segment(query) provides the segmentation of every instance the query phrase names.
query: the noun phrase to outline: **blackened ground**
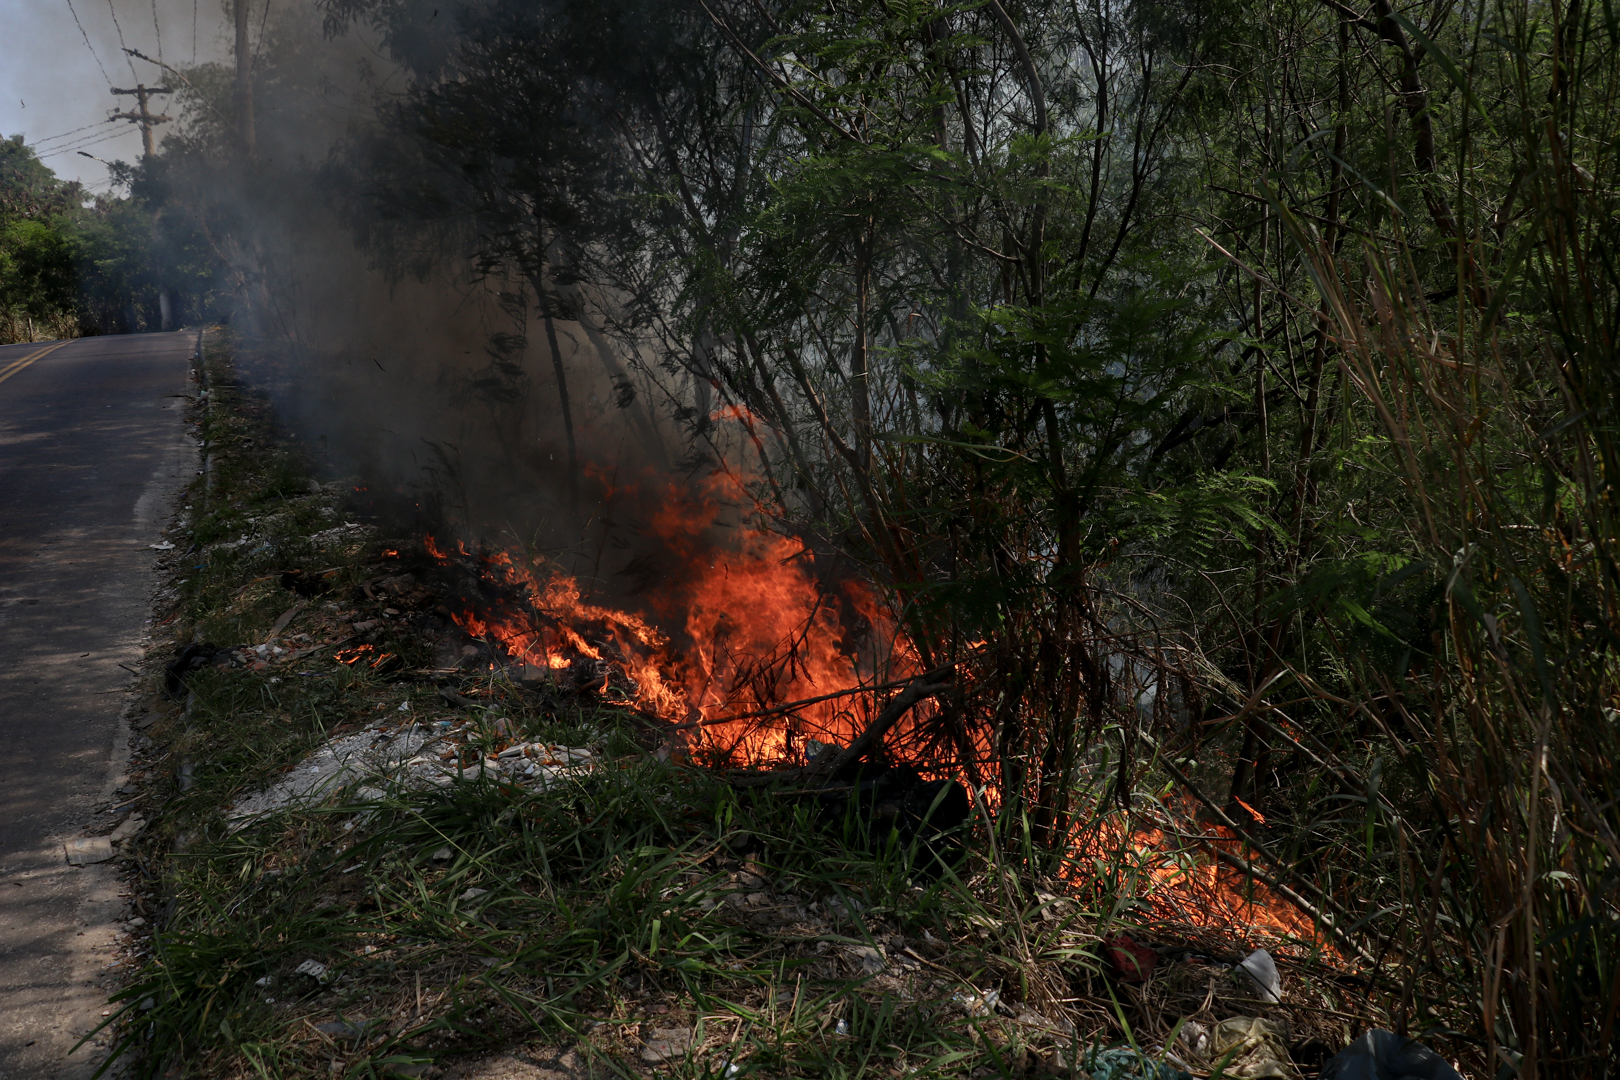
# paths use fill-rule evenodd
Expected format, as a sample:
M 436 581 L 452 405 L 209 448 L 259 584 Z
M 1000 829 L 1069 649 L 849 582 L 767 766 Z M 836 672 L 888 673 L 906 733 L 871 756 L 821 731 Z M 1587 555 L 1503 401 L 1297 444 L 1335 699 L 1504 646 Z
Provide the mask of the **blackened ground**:
M 885 849 L 893 833 L 901 852 L 911 852 L 914 872 L 931 880 L 959 866 L 965 853 L 963 836 L 971 810 L 963 785 L 951 780 L 925 781 L 911 768 L 900 766 L 888 768 L 871 767 L 856 776 L 853 784 L 830 787 L 815 796 L 822 824 L 843 831 L 845 839 L 879 853 Z
M 93 1050 L 68 1051 L 98 1021 L 106 997 L 99 984 L 119 899 L 111 864 L 78 869 L 66 866 L 62 842 L 104 824 L 92 811 L 117 785 L 123 741 L 119 717 L 131 675 L 119 665 L 138 662 L 154 584 L 152 548 L 171 513 L 171 498 L 195 468 L 195 452 L 185 434 L 183 415 L 194 333 L 81 339 L 18 366 L 46 346 L 0 347 L 0 614 L 0 1079 L 89 1076 Z

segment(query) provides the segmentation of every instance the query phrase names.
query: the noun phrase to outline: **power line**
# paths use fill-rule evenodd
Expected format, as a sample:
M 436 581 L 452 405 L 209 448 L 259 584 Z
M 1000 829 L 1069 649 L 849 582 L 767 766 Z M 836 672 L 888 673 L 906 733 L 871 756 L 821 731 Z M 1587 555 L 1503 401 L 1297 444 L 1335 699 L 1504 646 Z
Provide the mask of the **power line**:
M 255 61 L 258 59 L 265 40 L 265 29 L 267 25 L 269 9 L 271 0 L 265 0 L 265 5 L 263 15 L 261 19 L 261 24 L 259 40 L 255 45 L 253 51 L 253 56 Z M 246 2 L 246 0 L 238 0 L 238 2 Z
M 33 145 L 37 148 L 46 144 L 57 141 L 101 125 L 110 121 L 105 120 L 74 129 L 68 132 L 36 140 Z
M 224 122 L 228 124 L 229 120 L 207 96 L 200 93 L 192 82 L 181 72 L 171 65 L 155 60 L 135 49 L 126 49 L 126 54 L 161 66 L 167 74 L 177 80 L 197 94 L 197 99 L 213 111 Z
M 154 154 L 153 127 L 158 124 L 171 122 L 172 118 L 165 115 L 153 115 L 149 108 L 150 99 L 155 96 L 173 94 L 173 89 L 167 86 L 150 87 L 138 83 L 135 89 L 113 89 L 112 94 L 134 96 L 138 104 L 138 111 L 116 112 L 110 115 L 115 119 L 129 120 L 141 127 L 145 159 L 150 159 Z
M 92 45 L 84 29 L 71 0 L 66 0 L 76 24 L 80 30 L 83 40 L 102 73 L 107 84 L 111 86 L 110 78 Z
M 120 130 L 109 134 L 105 134 L 92 139 L 86 140 L 72 146 L 49 152 L 49 156 L 55 156 L 65 153 L 74 153 L 91 147 L 103 145 L 109 142 L 118 140 L 125 132 Z
M 71 153 L 115 139 L 125 134 L 124 129 L 119 129 L 110 133 L 104 134 L 67 146 L 38 155 L 40 160 L 67 153 Z
M 151 10 L 157 45 L 157 50 L 159 62 L 161 65 L 163 56 L 163 49 L 156 0 L 151 0 Z
M 49 150 L 39 156 L 43 158 L 73 151 L 114 139 L 122 135 L 124 131 L 120 128 L 109 132 L 86 137 L 64 146 Z
M 193 14 L 191 52 L 191 63 L 194 68 L 196 66 L 197 48 L 198 0 L 193 0 Z
M 113 2 L 113 0 L 108 0 L 109 11 L 112 17 L 118 36 L 121 48 L 125 48 L 126 44 Z M 126 62 L 128 63 L 132 76 L 138 79 L 139 77 L 131 61 L 126 54 Z
M 47 149 L 42 156 L 53 155 L 63 152 L 72 151 L 98 142 L 116 138 L 123 134 L 124 130 L 119 126 L 111 130 L 98 132 L 82 136 L 56 147 Z

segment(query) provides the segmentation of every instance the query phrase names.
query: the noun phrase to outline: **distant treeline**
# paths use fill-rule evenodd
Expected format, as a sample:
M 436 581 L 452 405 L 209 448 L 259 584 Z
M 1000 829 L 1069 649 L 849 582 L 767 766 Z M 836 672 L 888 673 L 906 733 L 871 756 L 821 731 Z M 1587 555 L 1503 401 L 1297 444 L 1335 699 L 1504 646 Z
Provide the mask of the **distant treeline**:
M 79 182 L 60 180 L 19 134 L 0 141 L 0 343 L 155 330 L 179 325 L 213 311 L 215 261 L 202 257 L 194 235 L 170 226 L 162 212 L 129 195 L 90 195 Z M 131 171 L 115 163 L 114 180 L 127 191 Z

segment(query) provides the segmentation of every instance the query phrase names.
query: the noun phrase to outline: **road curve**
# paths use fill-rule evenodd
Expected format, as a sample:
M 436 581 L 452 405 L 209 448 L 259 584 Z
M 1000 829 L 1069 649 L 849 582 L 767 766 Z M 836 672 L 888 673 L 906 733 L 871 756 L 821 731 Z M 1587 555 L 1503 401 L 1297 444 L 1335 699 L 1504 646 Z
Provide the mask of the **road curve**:
M 94 1068 L 95 1047 L 68 1052 L 100 1020 L 115 919 L 122 906 L 111 864 L 71 869 L 64 860 L 63 843 L 95 823 L 94 809 L 122 783 L 128 731 L 120 717 L 131 676 L 120 664 L 134 664 L 141 653 L 155 583 L 152 547 L 172 510 L 172 498 L 196 467 L 195 449 L 185 432 L 184 409 L 194 331 L 0 347 L 0 1080 L 88 1077 Z

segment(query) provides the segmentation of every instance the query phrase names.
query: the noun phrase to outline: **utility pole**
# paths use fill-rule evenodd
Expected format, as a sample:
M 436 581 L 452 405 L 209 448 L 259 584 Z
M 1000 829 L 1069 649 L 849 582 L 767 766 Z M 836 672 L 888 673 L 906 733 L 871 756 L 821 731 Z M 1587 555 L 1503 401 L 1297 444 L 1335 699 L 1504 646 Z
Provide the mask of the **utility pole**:
M 153 127 L 157 124 L 168 122 L 172 119 L 166 115 L 154 115 L 150 113 L 148 106 L 149 99 L 154 96 L 173 93 L 172 89 L 166 86 L 149 88 L 139 83 L 135 89 L 111 89 L 114 95 L 134 95 L 138 103 L 138 112 L 112 112 L 110 119 L 126 119 L 141 126 L 143 140 L 144 156 L 150 159 L 154 154 Z
M 235 99 L 240 136 L 246 156 L 250 161 L 256 154 L 256 144 L 251 81 L 252 52 L 249 40 L 249 0 L 233 0 L 235 32 L 236 75 L 235 82 Z
M 111 119 L 126 119 L 140 126 L 143 140 L 144 160 L 150 163 L 155 153 L 153 133 L 154 126 L 172 120 L 166 115 L 153 115 L 149 108 L 149 101 L 153 96 L 170 94 L 174 91 L 168 86 L 150 87 L 138 83 L 135 89 L 111 89 L 113 95 L 132 95 L 136 98 L 138 111 L 111 113 Z M 160 318 L 160 328 L 165 331 L 172 329 L 172 299 L 169 289 L 160 287 L 159 292 Z M 153 216 L 152 227 L 154 244 L 160 241 L 161 209 Z M 136 330 L 136 323 L 132 308 L 129 330 Z

